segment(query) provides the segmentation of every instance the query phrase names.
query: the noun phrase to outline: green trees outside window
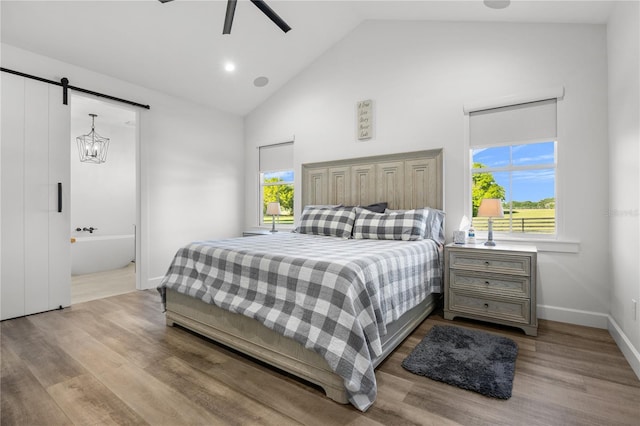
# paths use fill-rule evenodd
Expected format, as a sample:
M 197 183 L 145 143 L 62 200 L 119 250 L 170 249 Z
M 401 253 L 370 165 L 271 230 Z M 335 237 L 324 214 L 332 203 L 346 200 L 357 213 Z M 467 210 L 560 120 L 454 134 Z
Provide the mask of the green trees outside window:
M 497 183 L 492 173 L 488 172 L 472 173 L 472 217 L 476 217 L 479 206 L 482 200 L 486 198 L 505 200 L 505 194 L 506 196 L 505 188 Z M 473 163 L 473 169 L 477 169 L 486 168 L 486 166 L 481 163 Z
M 294 220 L 293 212 L 294 204 L 294 196 L 293 171 L 286 171 L 282 172 L 277 172 L 263 173 L 262 180 L 262 210 L 263 218 L 262 223 L 271 223 L 271 217 L 266 215 L 267 204 L 271 202 L 276 202 L 280 203 L 281 210 L 282 214 L 276 218 L 277 223 L 282 224 L 293 224 Z

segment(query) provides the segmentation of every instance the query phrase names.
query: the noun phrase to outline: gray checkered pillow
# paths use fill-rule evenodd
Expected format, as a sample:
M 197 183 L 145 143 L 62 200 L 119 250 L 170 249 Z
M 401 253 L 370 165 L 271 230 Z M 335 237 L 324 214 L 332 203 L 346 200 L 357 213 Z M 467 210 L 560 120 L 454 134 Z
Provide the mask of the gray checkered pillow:
M 354 209 L 335 209 L 337 210 L 322 208 L 305 208 L 301 216 L 296 232 L 304 234 L 322 235 L 329 236 L 335 236 L 350 239 L 356 215 Z
M 445 213 L 441 210 L 425 207 L 421 210 L 427 210 L 427 217 L 425 231 L 422 239 L 431 239 L 443 245 L 445 243 L 444 230 Z M 384 213 L 391 214 L 405 213 L 408 210 L 394 210 L 386 209 Z
M 441 244 L 445 244 L 444 229 L 445 213 L 439 209 L 426 208 L 428 212 L 427 224 L 425 232 L 425 238 L 433 239 Z
M 360 239 L 401 240 L 407 241 L 422 240 L 425 233 L 428 211 L 423 209 L 410 210 L 400 213 L 383 214 L 370 212 L 360 208 L 356 208 L 356 217 L 353 229 L 353 238 Z

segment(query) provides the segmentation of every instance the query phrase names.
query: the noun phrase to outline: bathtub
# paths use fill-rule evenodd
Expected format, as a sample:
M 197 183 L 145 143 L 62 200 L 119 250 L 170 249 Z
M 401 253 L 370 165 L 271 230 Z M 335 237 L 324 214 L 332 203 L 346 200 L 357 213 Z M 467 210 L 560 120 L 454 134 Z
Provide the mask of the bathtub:
M 75 243 L 71 243 L 71 275 L 81 275 L 122 268 L 126 266 L 135 259 L 135 234 L 128 235 L 103 235 L 75 237 Z

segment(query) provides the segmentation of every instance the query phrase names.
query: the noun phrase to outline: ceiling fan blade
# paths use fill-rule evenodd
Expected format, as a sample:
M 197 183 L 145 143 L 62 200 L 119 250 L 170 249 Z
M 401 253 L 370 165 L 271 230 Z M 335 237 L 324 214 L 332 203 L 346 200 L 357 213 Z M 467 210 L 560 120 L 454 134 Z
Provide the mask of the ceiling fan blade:
M 270 19 L 284 32 L 287 33 L 292 28 L 278 15 L 262 0 L 251 0 L 252 3 L 257 7 Z
M 223 34 L 230 34 L 236 8 L 237 0 L 228 0 L 224 24 L 223 29 Z

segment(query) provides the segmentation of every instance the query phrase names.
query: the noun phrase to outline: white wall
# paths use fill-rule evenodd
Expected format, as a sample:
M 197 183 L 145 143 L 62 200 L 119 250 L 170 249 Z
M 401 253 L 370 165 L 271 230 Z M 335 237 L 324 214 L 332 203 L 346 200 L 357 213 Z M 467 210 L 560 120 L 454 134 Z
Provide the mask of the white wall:
M 138 253 L 139 267 L 138 272 L 144 288 L 153 287 L 164 274 L 177 249 L 184 243 L 199 239 L 236 236 L 241 234 L 244 201 L 241 194 L 244 183 L 243 138 L 242 119 L 238 116 L 198 105 L 82 68 L 3 44 L 1 62 L 4 67 L 58 81 L 66 76 L 72 85 L 151 105 L 151 109 L 139 111 L 140 189 L 140 227 L 138 231 L 142 253 Z
M 610 17 L 607 30 L 609 70 L 609 123 L 610 163 L 609 184 L 610 196 L 609 205 L 610 253 L 611 313 L 614 323 L 610 328 L 640 378 L 640 310 L 634 320 L 632 298 L 640 303 L 640 160 L 640 33 L 639 29 L 640 9 L 638 2 L 619 2 Z M 625 337 L 630 344 L 625 351 Z
M 152 110 L 142 112 L 141 141 L 165 141 L 160 147 L 153 142 L 142 145 L 141 155 L 149 164 L 148 171 L 141 177 L 147 188 L 148 207 L 141 221 L 149 224 L 149 242 L 157 254 L 150 259 L 150 266 L 154 272 L 151 278 L 164 275 L 177 247 L 191 241 L 240 236 L 242 232 L 243 211 L 244 165 L 242 121 L 238 116 L 209 109 L 185 102 L 176 102 L 169 97 L 152 100 Z M 157 233 L 165 238 L 158 238 L 152 234 Z
M 364 23 L 258 108 L 245 117 L 246 199 L 245 226 L 255 226 L 257 199 L 257 146 L 287 139 L 295 134 L 294 157 L 296 184 L 300 187 L 300 167 L 302 163 L 444 147 L 445 156 L 445 203 L 448 238 L 465 213 L 465 128 L 462 104 L 563 86 L 567 94 L 558 104 L 559 130 L 557 183 L 560 198 L 558 202 L 562 240 L 578 241 L 579 253 L 539 253 L 540 277 L 538 291 L 539 316 L 546 318 L 605 327 L 610 304 L 608 272 L 606 199 L 608 190 L 606 28 L 600 25 L 502 24 L 369 21 Z M 374 99 L 375 138 L 368 142 L 355 142 L 355 104 L 362 99 Z

